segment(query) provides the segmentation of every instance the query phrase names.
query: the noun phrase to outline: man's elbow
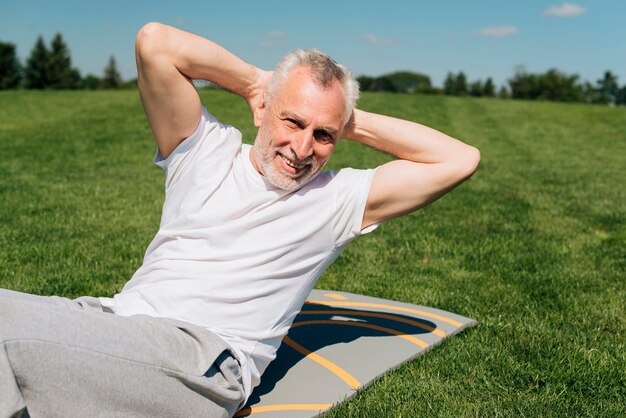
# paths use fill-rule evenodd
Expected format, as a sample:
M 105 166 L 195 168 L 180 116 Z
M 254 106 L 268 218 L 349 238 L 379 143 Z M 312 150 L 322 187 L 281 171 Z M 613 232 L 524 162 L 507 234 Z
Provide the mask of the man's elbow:
M 468 144 L 460 157 L 459 155 L 458 164 L 459 175 L 463 181 L 464 180 L 472 176 L 477 169 L 479 165 L 481 157 L 480 152 L 476 147 L 470 146 Z
M 150 22 L 141 27 L 137 34 L 135 44 L 137 58 L 144 60 L 148 58 L 158 51 L 159 47 L 163 46 L 167 31 L 167 26 L 157 22 Z

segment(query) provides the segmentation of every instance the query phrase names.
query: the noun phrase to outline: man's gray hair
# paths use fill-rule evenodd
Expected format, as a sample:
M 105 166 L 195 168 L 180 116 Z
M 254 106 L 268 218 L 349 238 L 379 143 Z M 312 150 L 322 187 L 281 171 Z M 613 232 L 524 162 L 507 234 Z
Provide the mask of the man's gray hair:
M 334 61 L 331 57 L 317 49 L 297 49 L 287 54 L 279 61 L 274 70 L 273 75 L 268 87 L 268 101 L 270 101 L 276 92 L 284 83 L 289 73 L 297 67 L 306 67 L 310 69 L 316 83 L 321 87 L 326 88 L 330 87 L 335 80 L 339 81 L 343 87 L 345 96 L 346 112 L 344 116 L 343 124 L 345 125 L 348 121 L 359 97 L 359 85 L 349 70 L 344 66 Z

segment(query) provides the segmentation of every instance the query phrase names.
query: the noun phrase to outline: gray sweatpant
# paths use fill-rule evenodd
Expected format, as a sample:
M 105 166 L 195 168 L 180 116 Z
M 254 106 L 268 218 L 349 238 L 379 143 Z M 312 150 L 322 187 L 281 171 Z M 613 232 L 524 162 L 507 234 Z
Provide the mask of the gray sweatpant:
M 86 297 L 73 300 L 57 297 L 43 297 L 0 289 L 0 417 L 183 417 L 231 417 L 241 405 L 244 397 L 241 381 L 241 370 L 228 345 L 220 338 L 204 329 L 184 322 L 141 315 L 124 317 L 105 312 L 96 298 Z

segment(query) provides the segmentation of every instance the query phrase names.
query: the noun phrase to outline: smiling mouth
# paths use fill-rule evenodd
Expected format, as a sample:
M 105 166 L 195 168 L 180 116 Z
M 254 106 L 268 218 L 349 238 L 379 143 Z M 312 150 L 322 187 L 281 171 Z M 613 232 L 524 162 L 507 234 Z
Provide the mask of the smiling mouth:
M 309 166 L 309 163 L 303 162 L 305 163 L 299 163 L 292 160 L 287 157 L 281 153 L 279 151 L 278 155 L 287 166 L 295 170 L 296 174 L 304 169 Z

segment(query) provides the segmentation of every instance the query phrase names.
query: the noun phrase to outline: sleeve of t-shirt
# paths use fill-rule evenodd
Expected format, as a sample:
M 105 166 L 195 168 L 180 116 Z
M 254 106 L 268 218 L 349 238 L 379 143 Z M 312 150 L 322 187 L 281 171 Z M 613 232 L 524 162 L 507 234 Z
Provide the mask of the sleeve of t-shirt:
M 162 168 L 166 175 L 166 189 L 171 187 L 189 172 L 200 162 L 213 170 L 217 170 L 220 164 L 231 160 L 241 146 L 241 133 L 234 127 L 222 124 L 202 106 L 200 121 L 195 131 L 178 145 L 167 158 L 163 158 L 158 149 L 153 160 L 154 164 Z
M 378 224 L 375 224 L 363 229 L 361 227 L 371 184 L 375 173 L 375 169 L 360 170 L 360 169 L 345 168 L 338 171 L 333 180 L 335 188 L 335 213 L 333 218 L 334 222 L 333 228 L 337 246 L 345 245 L 351 240 L 358 236 L 372 231 L 377 228 Z

